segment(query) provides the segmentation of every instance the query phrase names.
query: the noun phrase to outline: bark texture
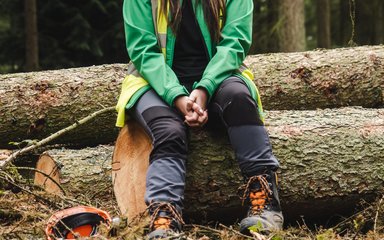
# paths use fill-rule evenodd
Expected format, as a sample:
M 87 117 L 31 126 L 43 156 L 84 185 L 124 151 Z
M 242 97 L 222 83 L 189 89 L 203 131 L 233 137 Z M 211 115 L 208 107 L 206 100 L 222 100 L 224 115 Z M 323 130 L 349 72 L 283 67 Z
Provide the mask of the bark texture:
M 370 201 L 371 197 L 384 194 L 384 109 L 341 108 L 336 110 L 298 111 L 269 111 L 267 126 L 275 155 L 279 158 L 281 166 L 279 176 L 281 189 L 280 194 L 285 216 L 290 218 L 302 216 L 308 217 L 321 217 L 355 209 L 357 203 L 362 200 Z M 241 217 L 243 213 L 237 191 L 243 180 L 240 173 L 231 148 L 225 133 L 195 130 L 191 132 L 186 191 L 185 196 L 185 213 L 192 218 L 220 219 Z M 50 151 L 49 154 L 57 161 L 62 163 L 64 173 L 71 182 L 70 188 L 78 194 L 85 191 L 98 196 L 110 196 L 111 187 L 110 166 L 112 147 L 102 146 L 94 149 L 72 150 L 60 150 L 55 154 Z M 137 152 L 135 146 L 128 146 L 134 152 L 126 153 L 134 160 L 146 164 L 148 153 L 143 153 L 141 148 Z M 116 175 L 126 159 L 113 159 L 119 164 L 112 164 Z M 135 169 L 125 172 L 128 187 Z M 113 151 L 126 151 L 121 141 Z M 120 187 L 125 186 L 120 176 Z M 135 192 L 133 197 L 140 193 Z M 131 137 L 135 139 L 135 133 Z M 132 206 L 126 206 L 126 210 Z
M 266 54 L 249 56 L 245 61 L 254 72 L 255 82 L 259 88 L 265 109 L 311 109 L 346 106 L 383 107 L 384 85 L 384 46 L 363 47 L 291 53 Z M 67 126 L 97 110 L 116 104 L 120 89 L 121 82 L 124 77 L 126 68 L 125 64 L 107 65 L 51 71 L 0 75 L 0 147 L 9 147 L 8 142 L 29 139 L 40 139 Z M 81 126 L 76 130 L 76 134 L 71 133 L 60 139 L 61 143 L 72 143 L 78 145 L 91 145 L 115 141 L 117 134 L 117 130 L 114 126 L 116 116 L 114 112 L 110 112 L 98 117 L 95 121 Z
M 40 139 L 47 136 L 72 124 L 84 117 L 107 106 L 114 106 L 117 101 L 121 83 L 125 73 L 125 65 L 111 65 L 50 71 L 1 75 L 0 80 L 0 127 L 0 146 L 7 147 L 8 143 L 12 141 L 16 142 L 26 139 Z M 78 127 L 75 132 L 71 132 L 61 138 L 56 142 L 90 146 L 100 143 L 109 143 L 116 139 L 118 129 L 113 126 L 116 116 L 115 112 L 108 112 L 87 124 Z
M 59 167 L 59 173 L 54 175 L 59 175 L 59 182 L 66 194 L 80 201 L 87 202 L 96 202 L 111 201 L 113 198 L 111 172 L 111 163 L 113 148 L 113 146 L 105 145 L 100 145 L 94 148 L 72 149 L 52 149 L 41 155 L 37 165 L 41 165 L 41 159 L 48 157 L 56 163 Z M 38 169 L 42 167 L 37 166 Z
M 252 69 L 255 76 L 255 83 L 259 87 L 262 101 L 265 109 L 272 110 L 295 109 L 305 109 L 330 108 L 346 106 L 384 107 L 384 46 L 380 46 L 351 48 L 313 51 L 299 53 L 255 55 L 249 56 L 245 62 Z

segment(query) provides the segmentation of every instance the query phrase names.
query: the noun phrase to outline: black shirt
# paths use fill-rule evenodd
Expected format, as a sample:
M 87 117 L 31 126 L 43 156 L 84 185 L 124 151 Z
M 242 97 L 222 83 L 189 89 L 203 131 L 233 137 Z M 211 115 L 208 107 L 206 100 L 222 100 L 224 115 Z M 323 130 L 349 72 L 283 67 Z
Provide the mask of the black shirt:
M 192 7 L 192 0 L 184 0 L 182 8 L 182 18 L 177 32 L 174 53 L 173 65 L 172 68 L 177 76 L 181 84 L 185 86 L 190 92 L 194 82 L 199 81 L 208 63 L 208 58 L 205 44 Z

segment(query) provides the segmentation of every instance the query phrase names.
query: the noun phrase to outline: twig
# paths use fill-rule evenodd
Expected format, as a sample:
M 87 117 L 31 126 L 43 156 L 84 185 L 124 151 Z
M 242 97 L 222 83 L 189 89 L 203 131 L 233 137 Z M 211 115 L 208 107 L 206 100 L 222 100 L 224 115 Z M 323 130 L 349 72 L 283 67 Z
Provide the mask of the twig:
M 34 196 L 38 199 L 40 199 L 44 201 L 49 204 L 50 204 L 56 208 L 60 208 L 56 203 L 37 194 L 29 190 L 22 187 L 16 183 L 15 184 L 15 180 L 8 174 L 4 171 L 1 171 L 0 173 L 4 174 L 6 176 L 4 177 L 0 175 L 0 179 L 2 179 L 14 186 L 25 192 L 30 194 Z M 88 203 L 74 199 L 66 197 L 59 195 L 54 195 L 57 197 L 64 201 L 64 202 L 72 204 L 75 203 L 83 205 L 87 205 Z
M 374 225 L 373 232 L 376 233 L 377 227 L 377 222 L 379 214 L 380 208 L 381 205 L 384 198 L 384 195 L 383 195 L 380 200 L 378 204 L 378 205 L 375 216 Z
M 24 188 L 12 181 L 7 178 L 4 178 L 0 176 L 0 178 L 1 178 L 9 183 L 14 186 L 25 192 L 30 194 L 34 196 L 38 199 L 42 200 L 47 203 L 52 204 L 54 207 L 59 208 L 59 206 L 54 202 L 50 201 L 50 200 L 36 194 L 29 190 Z
M 212 232 L 216 233 L 220 235 L 222 234 L 222 232 L 213 228 L 208 227 L 206 226 L 194 224 L 186 224 L 186 227 L 190 226 L 192 227 L 199 228 Z
M 10 167 L 12 168 L 25 170 L 29 170 L 37 172 L 43 175 L 49 179 L 53 182 L 59 187 L 63 194 L 64 195 L 66 195 L 66 192 L 59 183 L 48 174 L 45 173 L 40 170 L 36 169 L 37 168 L 25 167 Z
M 235 230 L 220 223 L 219 226 L 228 230 L 238 235 L 249 239 L 253 239 L 252 237 L 245 235 Z
M 3 169 L 13 161 L 18 156 L 26 153 L 36 149 L 44 145 L 66 133 L 87 122 L 91 120 L 97 116 L 106 112 L 107 112 L 111 111 L 115 109 L 115 107 L 109 107 L 95 112 L 69 126 L 65 128 L 34 144 L 21 149 L 17 151 L 12 154 L 5 160 L 0 162 L 0 170 Z

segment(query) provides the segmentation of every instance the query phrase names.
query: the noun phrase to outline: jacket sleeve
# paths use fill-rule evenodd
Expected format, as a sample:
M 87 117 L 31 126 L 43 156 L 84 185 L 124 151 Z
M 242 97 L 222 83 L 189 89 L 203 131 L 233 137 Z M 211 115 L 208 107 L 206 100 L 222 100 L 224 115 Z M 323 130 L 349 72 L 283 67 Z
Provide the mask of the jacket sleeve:
M 188 91 L 180 84 L 177 77 L 171 68 L 166 64 L 164 56 L 160 50 L 154 28 L 152 16 L 151 1 L 149 0 L 124 0 L 123 7 L 124 28 L 125 28 L 126 47 L 132 62 L 141 75 L 165 102 L 172 106 L 175 98 L 181 95 L 188 95 Z
M 252 40 L 253 3 L 253 0 L 227 0 L 226 11 L 226 20 L 221 32 L 222 38 L 216 47 L 216 51 L 207 66 L 200 82 L 195 85 L 196 88 L 201 87 L 206 89 L 211 97 L 217 88 L 224 80 L 233 75 L 234 71 L 238 69 L 244 60 L 250 47 Z

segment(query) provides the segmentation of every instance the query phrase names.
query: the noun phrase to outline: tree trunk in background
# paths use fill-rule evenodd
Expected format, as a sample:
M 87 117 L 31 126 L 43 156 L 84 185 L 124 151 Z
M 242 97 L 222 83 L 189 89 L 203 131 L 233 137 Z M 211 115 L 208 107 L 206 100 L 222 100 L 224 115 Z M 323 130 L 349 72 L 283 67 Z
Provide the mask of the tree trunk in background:
M 252 40 L 252 44 L 249 50 L 249 54 L 253 54 L 257 53 L 257 49 L 259 49 L 261 48 L 260 37 L 260 29 L 261 29 L 258 25 L 260 18 L 261 8 L 261 4 L 260 0 L 253 0 L 254 5 L 253 16 L 253 23 Z
M 317 26 L 317 46 L 320 48 L 331 48 L 331 15 L 330 0 L 316 0 L 316 4 Z
M 374 33 L 374 44 L 384 44 L 384 1 L 382 0 L 376 0 L 375 3 L 375 9 L 374 7 L 375 14 Z
M 297 52 L 306 50 L 305 27 L 305 21 L 304 0 L 279 0 L 280 3 L 278 12 L 279 14 L 279 21 L 283 21 L 281 25 L 278 29 L 279 43 L 279 50 L 282 52 Z
M 259 87 L 264 109 L 310 109 L 349 106 L 384 107 L 384 46 L 361 47 L 316 51 L 300 53 L 279 53 L 248 56 L 245 62 L 255 74 L 255 84 Z M 0 75 L 0 147 L 8 148 L 8 142 L 29 139 L 40 139 L 68 126 L 94 112 L 103 108 L 115 105 L 120 91 L 121 82 L 125 75 L 127 64 L 115 64 L 89 67 L 27 73 L 9 74 Z M 109 143 L 115 140 L 117 135 L 117 129 L 114 125 L 116 117 L 115 112 L 108 112 L 81 126 L 59 139 L 61 143 L 73 143 L 77 145 L 92 145 L 102 143 Z
M 25 14 L 25 36 L 26 58 L 26 62 L 25 71 L 35 71 L 39 69 L 39 60 L 38 39 L 37 18 L 37 14 L 36 1 L 38 0 L 24 0 Z
M 278 31 L 277 29 L 281 27 L 281 21 L 279 21 L 278 11 L 279 5 L 279 0 L 269 0 L 271 1 L 267 1 L 268 7 L 267 16 L 268 30 L 269 28 L 268 39 L 268 51 L 266 52 L 279 52 L 279 42 Z
M 347 46 L 349 40 L 351 35 L 351 23 L 350 18 L 349 1 L 345 0 L 340 0 L 339 3 L 339 14 L 338 29 L 338 33 L 340 37 L 338 43 L 339 46 Z

